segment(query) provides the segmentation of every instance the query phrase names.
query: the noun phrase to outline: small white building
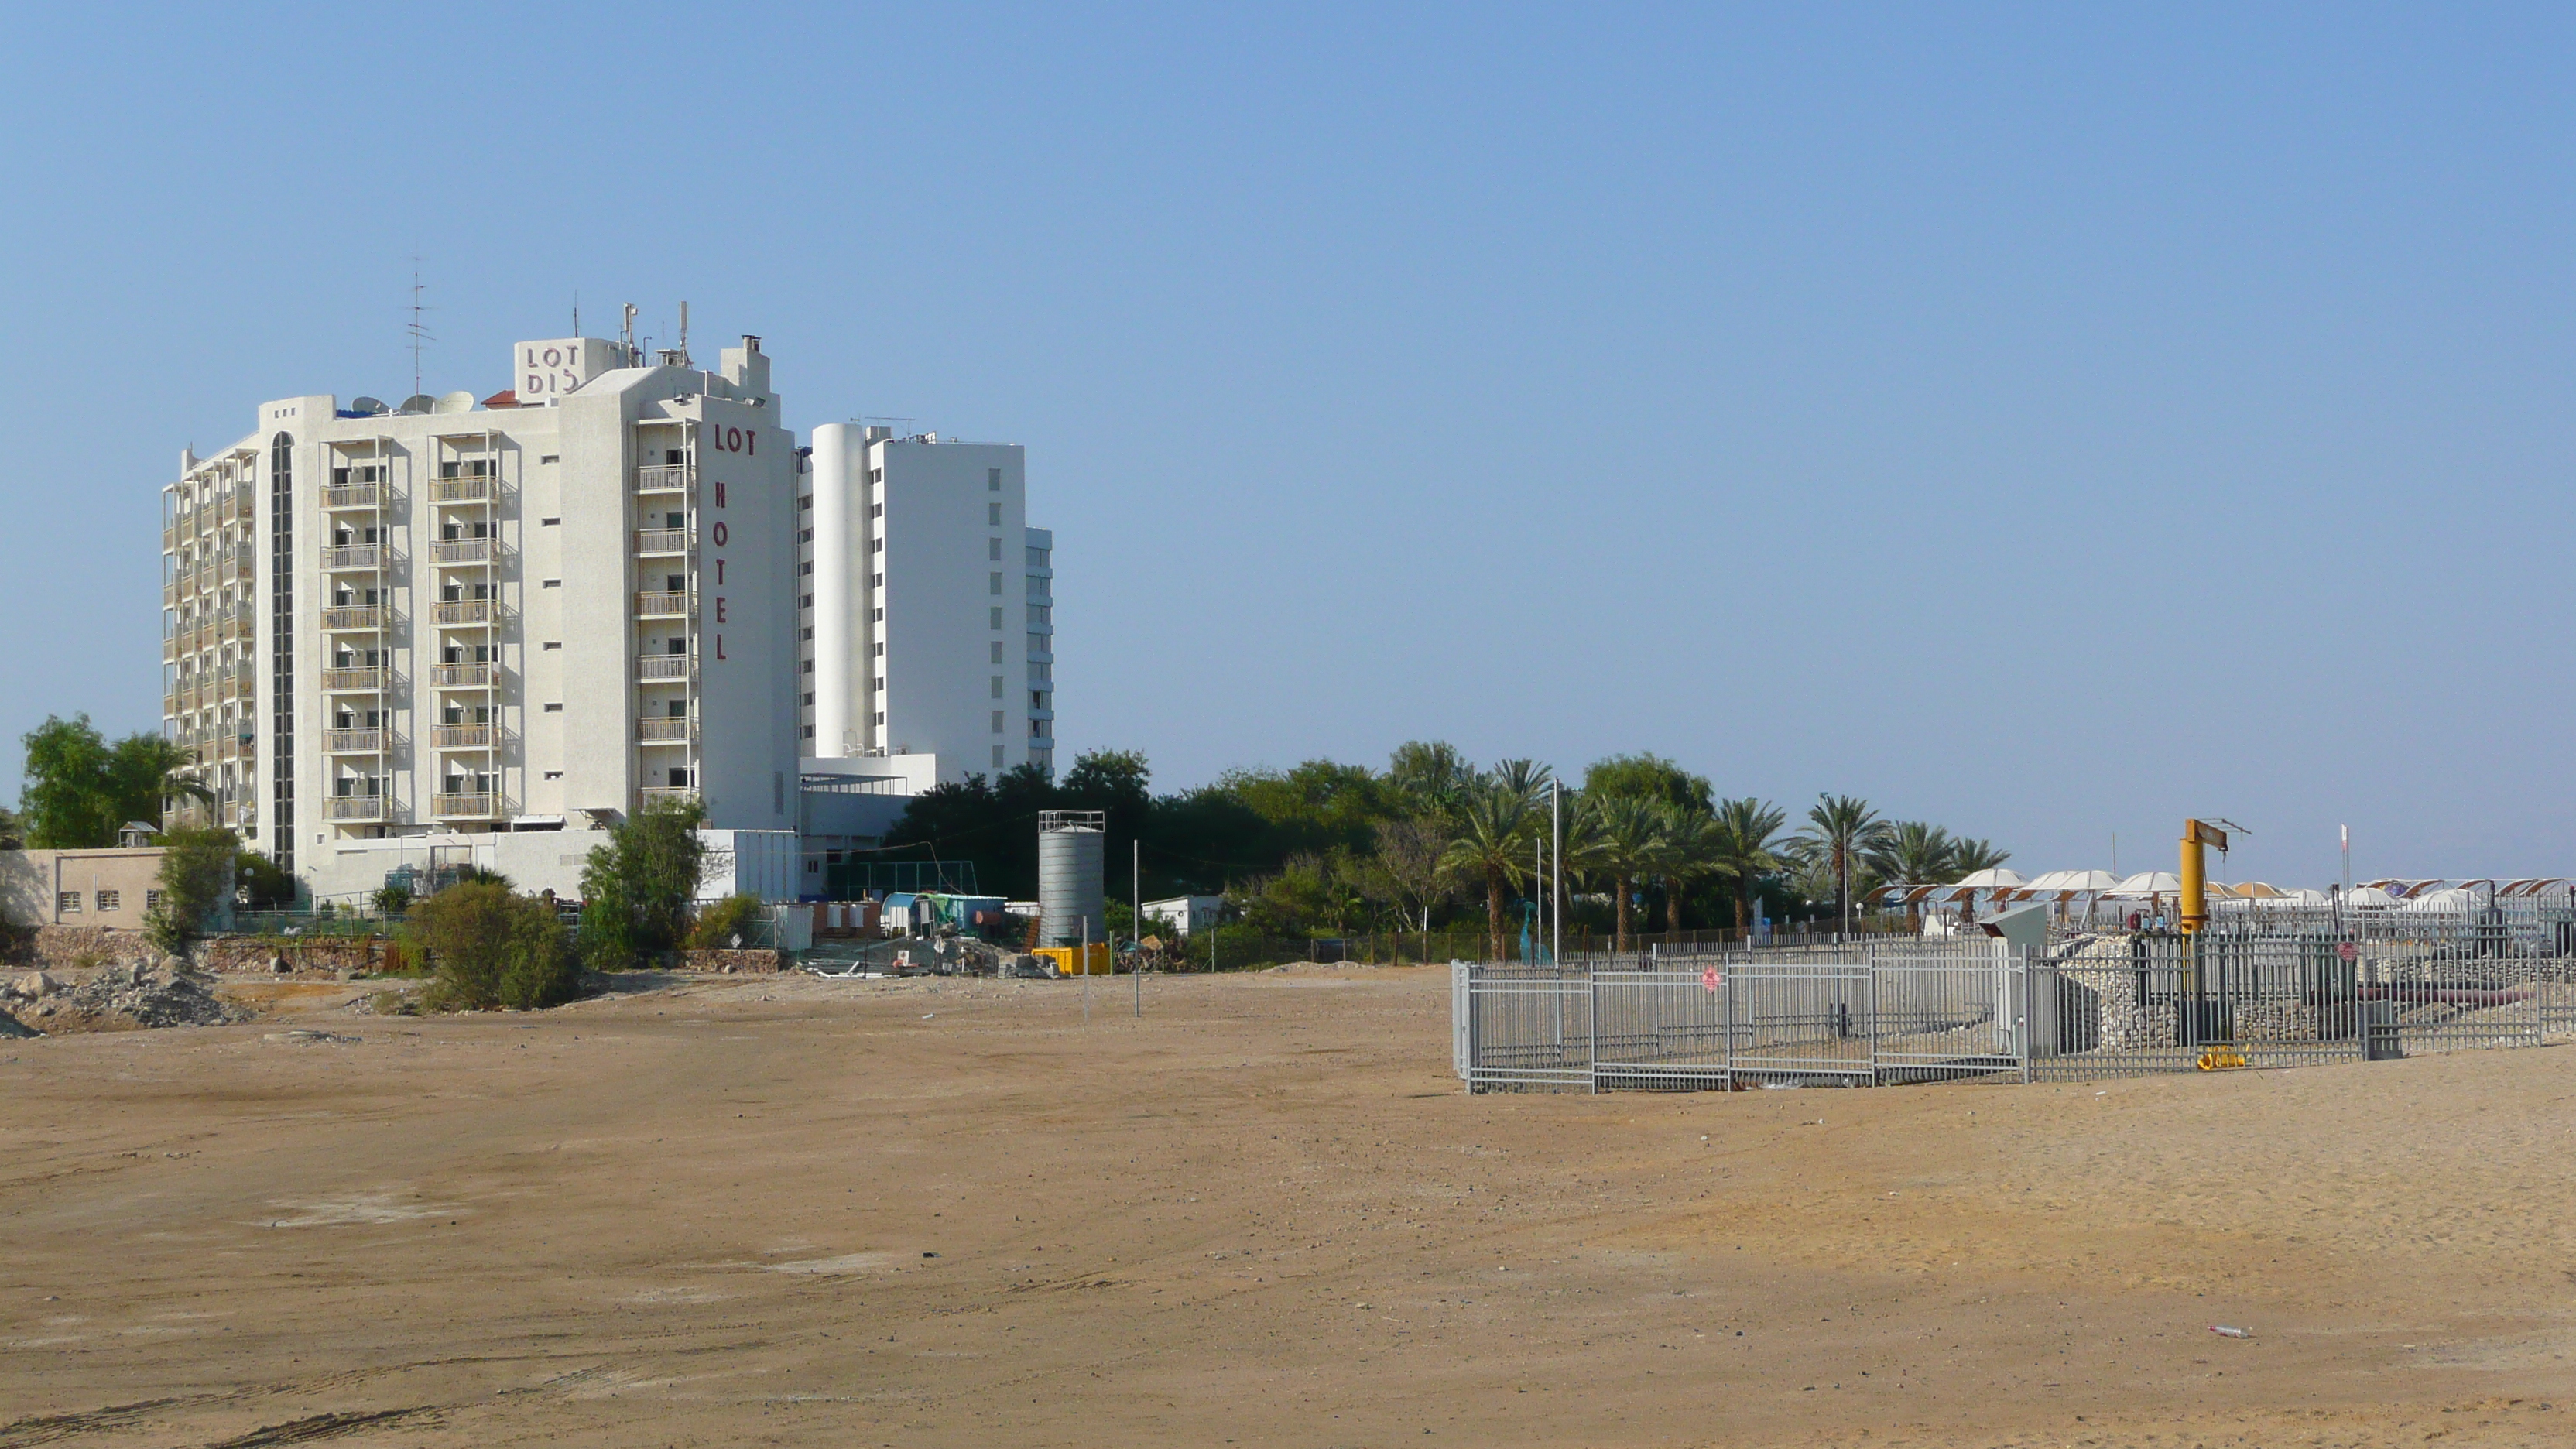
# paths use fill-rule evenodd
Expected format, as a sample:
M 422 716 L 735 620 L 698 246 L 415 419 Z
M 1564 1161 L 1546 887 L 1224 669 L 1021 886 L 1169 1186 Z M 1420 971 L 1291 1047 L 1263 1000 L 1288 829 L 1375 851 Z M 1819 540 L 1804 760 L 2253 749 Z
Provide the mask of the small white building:
M 1191 895 L 1141 903 L 1140 909 L 1147 923 L 1161 921 L 1182 939 L 1218 923 L 1223 897 L 1215 895 Z

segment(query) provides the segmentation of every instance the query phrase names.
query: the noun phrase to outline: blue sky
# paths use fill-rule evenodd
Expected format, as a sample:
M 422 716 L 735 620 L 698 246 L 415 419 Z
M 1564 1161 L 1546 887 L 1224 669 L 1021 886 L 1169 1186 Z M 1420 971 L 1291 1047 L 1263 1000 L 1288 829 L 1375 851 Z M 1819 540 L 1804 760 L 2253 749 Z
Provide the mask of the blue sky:
M 157 494 L 183 446 L 229 443 L 267 396 L 409 392 L 405 304 L 415 254 L 430 289 L 428 391 L 500 389 L 510 340 L 562 333 L 577 295 L 595 334 L 630 300 L 657 337 L 686 297 L 699 341 L 761 333 L 794 425 L 875 414 L 1030 447 L 1031 517 L 1058 530 L 1061 738 L 1145 750 L 1165 788 L 1317 755 L 1375 761 L 1412 736 L 1566 765 L 1641 747 L 1793 806 L 1829 789 L 2000 841 L 2028 868 L 2164 865 L 2181 816 L 2223 814 L 2253 829 L 2233 873 L 2323 884 L 2348 821 L 2361 874 L 2573 873 L 2570 517 L 2571 13 L 2544 7 L 1123 7 L 343 7 L 198 13 L 92 5 L 19 14 L 0 72 L 2 195 L 0 417 L 12 442 L 0 552 L 0 738 L 77 709 L 118 732 L 157 724 Z

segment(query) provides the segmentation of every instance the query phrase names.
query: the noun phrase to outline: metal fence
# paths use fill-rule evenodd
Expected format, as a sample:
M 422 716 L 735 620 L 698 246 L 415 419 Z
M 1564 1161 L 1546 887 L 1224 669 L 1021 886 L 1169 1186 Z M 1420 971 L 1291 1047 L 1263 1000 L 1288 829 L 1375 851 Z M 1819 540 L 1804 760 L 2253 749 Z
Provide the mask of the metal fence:
M 1598 958 L 1565 966 L 1454 964 L 1453 1043 L 1456 1069 L 1473 1091 L 1568 1087 L 1590 1090 L 1730 1090 L 1759 1084 L 1872 1085 L 1981 1078 L 2061 1080 L 2379 1059 L 2472 1047 L 2524 1046 L 2576 1032 L 2576 953 L 2482 948 L 2476 935 L 2442 940 L 2206 934 L 2196 938 L 2147 934 L 2082 937 L 2035 958 L 1998 940 L 1866 941 L 1800 948 Z

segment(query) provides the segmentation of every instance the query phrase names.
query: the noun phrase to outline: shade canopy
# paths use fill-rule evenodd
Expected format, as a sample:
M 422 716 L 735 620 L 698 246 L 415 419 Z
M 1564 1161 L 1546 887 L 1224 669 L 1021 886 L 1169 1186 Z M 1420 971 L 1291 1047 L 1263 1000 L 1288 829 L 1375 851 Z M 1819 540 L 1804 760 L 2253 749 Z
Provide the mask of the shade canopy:
M 2122 896 L 2170 895 L 2178 893 L 2182 887 L 2179 878 L 2174 873 L 2153 871 L 2134 874 L 2120 881 L 2107 894 Z
M 1952 884 L 1969 889 L 2001 889 L 2021 887 L 2028 882 L 2018 873 L 2004 867 L 1971 872 Z
M 2356 907 L 2389 907 L 2397 904 L 2397 899 L 2381 887 L 2367 885 L 2354 889 L 2346 898 L 2346 904 Z

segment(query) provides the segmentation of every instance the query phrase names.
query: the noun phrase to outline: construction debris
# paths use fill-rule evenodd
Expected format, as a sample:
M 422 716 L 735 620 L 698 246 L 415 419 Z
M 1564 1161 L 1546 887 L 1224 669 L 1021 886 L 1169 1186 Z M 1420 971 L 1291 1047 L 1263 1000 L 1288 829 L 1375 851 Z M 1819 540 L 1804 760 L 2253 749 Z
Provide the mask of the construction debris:
M 36 1007 L 33 1013 L 44 1021 L 26 1023 L 50 1034 L 65 1030 L 107 1030 L 218 1025 L 249 1019 L 252 1012 L 225 1004 L 216 994 L 211 978 L 194 971 L 174 957 L 106 967 L 89 980 Z

